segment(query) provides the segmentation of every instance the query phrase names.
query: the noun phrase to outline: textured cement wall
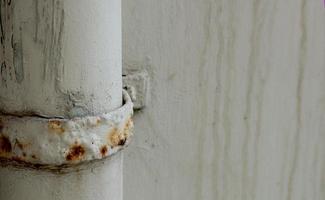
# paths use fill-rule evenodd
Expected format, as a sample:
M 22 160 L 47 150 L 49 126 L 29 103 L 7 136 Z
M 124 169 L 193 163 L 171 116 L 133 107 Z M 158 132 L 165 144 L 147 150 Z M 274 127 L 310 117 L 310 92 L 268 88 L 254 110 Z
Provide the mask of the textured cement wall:
M 124 68 L 147 68 L 151 77 L 151 99 L 145 111 L 136 114 L 136 138 L 125 155 L 124 170 L 124 200 L 132 200 L 239 200 L 321 200 L 325 199 L 325 12 L 322 0 L 242 0 L 123 0 L 123 56 Z

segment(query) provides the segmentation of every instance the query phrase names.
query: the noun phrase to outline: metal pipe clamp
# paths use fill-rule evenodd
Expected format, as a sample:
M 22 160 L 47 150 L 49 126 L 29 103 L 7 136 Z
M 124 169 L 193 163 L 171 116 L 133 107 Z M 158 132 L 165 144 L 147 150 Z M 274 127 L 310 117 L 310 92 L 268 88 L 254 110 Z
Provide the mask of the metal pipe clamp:
M 123 106 L 114 111 L 97 116 L 93 116 L 79 117 L 71 119 L 50 119 L 39 117 L 23 117 L 4 115 L 0 115 L 0 162 L 2 165 L 10 163 L 12 165 L 19 165 L 41 169 L 53 169 L 70 166 L 93 160 L 98 160 L 110 156 L 122 149 L 127 145 L 132 134 L 133 122 L 131 118 L 133 114 L 133 104 L 130 97 L 126 91 L 123 91 L 123 97 L 124 101 Z

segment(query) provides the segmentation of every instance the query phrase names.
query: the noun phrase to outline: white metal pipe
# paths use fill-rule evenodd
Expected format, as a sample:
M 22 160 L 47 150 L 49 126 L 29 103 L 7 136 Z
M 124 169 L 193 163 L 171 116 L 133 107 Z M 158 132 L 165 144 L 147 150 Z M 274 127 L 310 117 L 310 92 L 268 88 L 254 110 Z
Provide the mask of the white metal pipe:
M 121 63 L 121 0 L 98 0 L 94 1 L 86 0 L 6 0 L 2 0 L 1 7 L 2 37 L 4 42 L 1 48 L 1 68 L 0 107 L 4 112 L 22 114 L 34 114 L 52 117 L 68 117 L 92 114 L 98 114 L 115 109 L 121 105 L 122 96 Z
M 123 200 L 122 171 L 122 163 L 123 158 L 121 154 L 109 158 L 109 160 L 91 164 L 91 166 L 85 166 L 85 169 L 75 170 L 66 174 L 54 174 L 43 171 L 26 170 L 22 169 L 4 168 L 0 169 L 0 199 L 3 200 L 101 200 Z
M 0 34 L 1 38 L 0 57 L 0 106 L 2 113 L 14 116 L 69 119 L 79 117 L 98 115 L 115 110 L 122 105 L 121 34 L 121 0 L 98 0 L 94 1 L 86 0 L 1 0 L 1 27 Z M 122 200 L 122 156 L 118 154 L 107 160 L 82 165 L 65 174 L 21 168 L 5 167 L 0 167 L 0 200 L 74 200 L 94 200 L 98 199 L 113 200 Z M 0 151 L 6 147 L 0 145 Z M 11 140 L 13 149 L 15 144 Z M 36 134 L 45 134 L 40 131 Z M 6 134 L 3 130 L 0 134 Z

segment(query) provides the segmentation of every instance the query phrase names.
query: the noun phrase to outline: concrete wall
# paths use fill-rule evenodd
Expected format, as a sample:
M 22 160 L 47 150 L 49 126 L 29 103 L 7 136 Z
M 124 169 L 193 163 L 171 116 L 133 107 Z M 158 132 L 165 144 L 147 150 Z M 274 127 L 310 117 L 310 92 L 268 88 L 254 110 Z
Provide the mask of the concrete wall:
M 151 99 L 147 108 L 142 112 L 136 114 L 136 136 L 130 148 L 126 151 L 124 165 L 124 200 L 211 200 L 215 199 L 232 200 L 244 199 L 251 200 L 321 200 L 325 199 L 325 12 L 322 0 L 248 0 L 242 1 L 224 0 L 123 0 L 123 44 L 124 68 L 146 68 L 151 76 Z

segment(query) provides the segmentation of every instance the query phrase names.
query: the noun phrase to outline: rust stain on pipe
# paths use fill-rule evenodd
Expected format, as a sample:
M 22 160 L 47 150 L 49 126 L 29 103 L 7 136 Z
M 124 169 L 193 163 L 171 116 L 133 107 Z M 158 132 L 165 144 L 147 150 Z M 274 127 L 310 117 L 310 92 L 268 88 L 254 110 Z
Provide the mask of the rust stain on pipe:
M 0 118 L 0 132 L 2 132 L 3 128 L 4 128 L 2 120 Z
M 108 147 L 105 145 L 106 146 L 102 146 L 100 150 L 100 151 L 102 155 L 102 157 L 105 157 L 107 155 L 108 151 Z
M 61 121 L 57 120 L 50 120 L 48 124 L 48 126 L 49 130 L 59 134 L 63 134 L 65 131 L 65 129 L 64 129 L 62 124 Z
M 24 149 L 24 145 L 17 139 L 16 138 L 15 145 L 17 145 L 19 149 L 23 150 Z
M 81 160 L 85 153 L 85 149 L 80 145 L 77 144 L 71 147 L 69 152 L 66 157 L 66 160 L 69 161 L 74 161 Z
M 132 130 L 134 126 L 132 118 L 129 118 L 124 128 L 123 133 L 127 139 L 128 138 L 131 136 L 131 130 Z
M 114 147 L 118 146 L 122 146 L 126 143 L 127 139 L 131 136 L 130 131 L 133 127 L 133 122 L 131 118 L 129 118 L 126 123 L 122 130 L 115 128 L 110 132 L 108 138 L 109 136 L 109 143 Z
M 16 169 L 26 169 L 38 171 L 43 171 L 61 175 L 76 171 L 85 170 L 83 169 L 88 169 L 87 165 L 91 165 L 94 163 L 101 163 L 101 160 L 93 160 L 81 163 L 77 163 L 77 164 L 73 163 L 69 164 L 54 165 L 42 164 L 33 164 L 25 160 L 15 156 L 16 157 L 14 157 L 10 159 L 6 158 L 1 158 L 0 156 L 0 167 L 12 167 Z M 110 157 L 106 157 L 103 159 L 110 159 Z
M 116 128 L 114 128 L 109 134 L 109 142 L 110 142 L 112 146 L 118 146 L 120 142 L 121 138 L 121 136 L 119 130 Z
M 10 141 L 8 137 L 3 135 L 1 135 L 0 138 L 0 154 L 4 154 L 9 153 L 12 151 L 12 146 Z

